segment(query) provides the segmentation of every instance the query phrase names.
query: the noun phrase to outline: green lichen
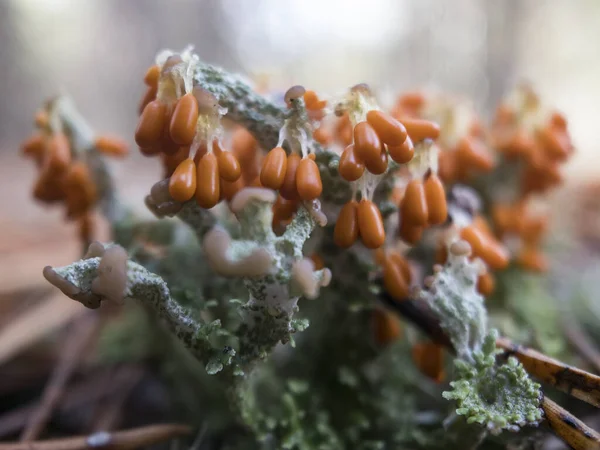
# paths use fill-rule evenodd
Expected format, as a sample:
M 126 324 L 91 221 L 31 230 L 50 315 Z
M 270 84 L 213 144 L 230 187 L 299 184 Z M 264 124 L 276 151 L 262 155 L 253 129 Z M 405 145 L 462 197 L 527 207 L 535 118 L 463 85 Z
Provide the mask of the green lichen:
M 450 383 L 453 391 L 443 392 L 444 398 L 457 401 L 457 407 L 456 414 L 466 417 L 467 423 L 478 423 L 494 434 L 498 434 L 503 430 L 518 431 L 520 427 L 527 425 L 538 425 L 544 415 L 540 405 L 542 398 L 539 384 L 531 380 L 522 365 L 513 357 L 509 357 L 506 363 L 500 364 L 496 363 L 496 344 L 497 332 L 493 331 L 485 339 L 484 344 L 481 349 L 473 353 L 474 364 L 468 363 L 461 359 L 455 360 L 456 372 L 456 380 Z

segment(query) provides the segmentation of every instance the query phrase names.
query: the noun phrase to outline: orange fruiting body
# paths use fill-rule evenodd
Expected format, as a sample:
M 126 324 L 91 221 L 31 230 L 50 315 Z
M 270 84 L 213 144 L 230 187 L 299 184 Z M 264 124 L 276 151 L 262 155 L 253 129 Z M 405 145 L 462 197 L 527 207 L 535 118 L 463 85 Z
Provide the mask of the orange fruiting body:
M 390 146 L 399 146 L 403 144 L 407 136 L 407 131 L 403 125 L 392 117 L 382 111 L 372 110 L 367 113 L 367 122 L 371 125 L 378 135 L 382 142 Z
M 394 261 L 394 259 L 389 256 L 385 256 L 383 263 L 383 280 L 386 291 L 397 301 L 403 301 L 407 299 L 409 295 L 409 280 L 406 279 L 401 266 Z
M 158 81 L 160 76 L 160 69 L 158 65 L 151 65 L 153 66 L 149 67 L 144 77 L 144 83 L 149 86 L 151 87 L 155 87 L 158 85 Z
M 353 144 L 349 144 L 345 149 L 340 156 L 338 169 L 341 177 L 348 181 L 355 181 L 359 179 L 363 174 L 365 169 L 365 165 L 361 161 L 356 158 L 356 156 Z
M 414 345 L 412 351 L 413 362 L 422 373 L 438 383 L 442 382 L 444 378 L 444 356 L 442 347 L 436 343 L 430 342 L 422 342 Z
M 447 207 L 445 191 L 443 184 L 436 174 L 431 173 L 424 183 L 424 188 L 427 205 L 428 215 L 428 220 L 430 225 L 438 225 L 444 223 L 447 218 Z
M 158 100 L 154 100 L 146 105 L 140 117 L 135 134 L 135 142 L 142 148 L 148 148 L 157 145 L 162 136 L 166 121 L 166 106 Z
M 358 238 L 359 234 L 358 213 L 358 204 L 355 200 L 351 200 L 344 205 L 340 211 L 334 230 L 334 241 L 336 245 L 343 248 L 347 248 L 353 245 Z
M 399 237 L 405 242 L 410 245 L 414 245 L 420 241 L 423 233 L 424 227 L 412 225 L 404 221 L 402 221 L 400 225 L 399 233 Z
M 298 200 L 299 198 L 296 182 L 297 169 L 301 161 L 301 157 L 295 153 L 291 153 L 287 158 L 287 165 L 283 183 L 280 188 L 280 195 L 287 200 Z
M 280 147 L 275 147 L 266 155 L 263 161 L 260 177 L 262 185 L 271 189 L 276 190 L 280 189 L 283 184 L 285 178 L 287 167 L 287 155 L 284 149 Z
M 402 330 L 399 319 L 392 312 L 381 309 L 374 309 L 372 315 L 372 324 L 375 342 L 381 346 L 385 346 L 397 340 L 401 336 Z
M 316 199 L 321 195 L 323 187 L 318 166 L 312 158 L 306 157 L 301 160 L 298 166 L 296 174 L 296 185 L 299 196 L 304 200 L 309 201 Z
M 217 158 L 218 159 L 219 173 L 220 177 L 227 181 L 232 182 L 236 181 L 240 178 L 241 174 L 241 168 L 240 164 L 238 160 L 233 153 L 226 151 L 222 151 Z
M 385 231 L 382 218 L 381 213 L 375 204 L 371 201 L 363 198 L 358 205 L 358 211 L 357 209 L 359 231 L 363 244 L 368 248 L 374 249 L 380 247 L 385 241 Z
M 46 147 L 43 134 L 35 134 L 26 140 L 21 144 L 21 150 L 23 154 L 28 157 L 32 157 L 39 165 L 42 162 L 46 151 Z
M 493 275 L 488 272 L 479 276 L 477 282 L 477 288 L 479 293 L 486 297 L 492 294 L 494 290 L 495 286 L 495 281 Z
M 196 191 L 197 179 L 196 167 L 193 160 L 191 158 L 187 158 L 179 164 L 171 176 L 169 182 L 169 194 L 176 202 L 185 202 L 191 199 L 194 195 Z
M 171 139 L 177 144 L 183 146 L 191 144 L 196 133 L 196 126 L 198 119 L 198 104 L 195 97 L 192 93 L 187 93 L 178 100 L 171 117 L 169 131 Z
M 51 173 L 63 173 L 68 167 L 71 161 L 70 143 L 67 137 L 64 133 L 57 133 L 50 137 L 48 145 L 48 150 L 45 161 L 46 170 Z
M 414 146 L 412 140 L 408 137 L 401 145 L 395 146 L 388 145 L 387 149 L 390 156 L 396 163 L 400 164 L 404 164 L 408 162 L 413 159 L 414 153 Z
M 95 148 L 99 150 L 103 154 L 110 156 L 122 157 L 128 155 L 128 144 L 123 140 L 115 137 L 109 136 L 98 136 L 95 140 L 94 144 Z
M 217 157 L 212 153 L 208 153 L 199 160 L 197 167 L 197 183 L 195 195 L 196 200 L 199 206 L 206 209 L 209 209 L 213 207 L 219 202 L 220 196 L 220 192 L 219 171 Z
M 425 226 L 428 222 L 428 206 L 424 186 L 422 181 L 418 179 L 413 179 L 407 184 L 404 196 L 400 207 L 402 223 L 406 223 L 415 226 Z
M 417 119 L 401 118 L 400 121 L 402 123 L 413 142 L 419 142 L 425 139 L 432 139 L 434 140 L 438 138 L 440 133 L 440 128 L 436 123 L 426 120 Z
M 387 170 L 388 162 L 388 156 L 386 151 L 381 151 L 378 159 L 372 159 L 365 161 L 365 166 L 368 171 L 373 174 L 378 175 L 383 174 Z
M 354 150 L 358 159 L 366 163 L 372 160 L 376 165 L 381 156 L 381 152 L 383 151 L 380 139 L 371 125 L 368 122 L 364 121 L 358 123 L 354 128 Z

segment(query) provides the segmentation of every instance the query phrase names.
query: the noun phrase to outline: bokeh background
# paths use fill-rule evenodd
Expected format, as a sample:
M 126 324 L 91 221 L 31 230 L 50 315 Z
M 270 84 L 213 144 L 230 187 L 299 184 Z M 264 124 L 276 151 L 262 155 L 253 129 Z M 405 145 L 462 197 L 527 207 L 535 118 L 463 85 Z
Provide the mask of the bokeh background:
M 323 93 L 333 94 L 359 82 L 368 82 L 385 98 L 392 99 L 395 92 L 417 87 L 434 87 L 469 97 L 483 116 L 489 117 L 499 99 L 518 81 L 531 81 L 548 103 L 555 105 L 568 116 L 577 152 L 566 168 L 568 183 L 575 184 L 600 176 L 598 128 L 600 124 L 600 1 L 594 0 L 509 0 L 502 1 L 452 0 L 0 0 L 0 287 L 16 287 L 35 276 L 43 265 L 66 263 L 79 253 L 72 229 L 63 222 L 59 211 L 47 210 L 30 200 L 35 168 L 18 157 L 19 142 L 31 132 L 33 114 L 43 99 L 61 90 L 69 92 L 97 132 L 118 134 L 133 142 L 137 103 L 144 89 L 141 79 L 157 50 L 164 48 L 180 49 L 191 43 L 203 59 L 266 82 L 271 87 L 284 89 L 297 82 Z M 158 161 L 144 159 L 134 151 L 128 161 L 115 165 L 119 183 L 133 203 L 139 203 L 159 174 Z

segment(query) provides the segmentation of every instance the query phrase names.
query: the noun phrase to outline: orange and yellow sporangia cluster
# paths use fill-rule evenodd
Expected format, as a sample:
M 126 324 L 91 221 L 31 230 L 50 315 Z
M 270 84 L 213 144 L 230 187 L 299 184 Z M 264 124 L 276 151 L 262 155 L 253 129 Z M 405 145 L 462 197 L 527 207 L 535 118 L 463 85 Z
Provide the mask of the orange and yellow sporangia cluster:
M 573 153 L 573 148 L 566 119 L 562 114 L 543 105 L 534 91 L 528 86 L 521 86 L 498 107 L 491 130 L 492 144 L 503 157 L 506 164 L 511 164 L 520 177 L 517 183 L 518 192 L 510 201 L 498 202 L 492 207 L 492 215 L 497 232 L 500 237 L 518 238 L 519 244 L 515 258 L 516 263 L 525 269 L 538 272 L 547 270 L 547 262 L 540 248 L 541 241 L 548 226 L 548 218 L 532 214 L 527 204 L 535 197 L 546 194 L 550 189 L 562 183 L 561 167 Z
M 449 247 L 459 239 L 470 244 L 470 258 L 483 261 L 476 289 L 486 297 L 493 292 L 495 281 L 492 271 L 504 270 L 512 258 L 527 270 L 544 270 L 545 264 L 539 245 L 548 221 L 528 214 L 527 203 L 533 195 L 543 193 L 561 181 L 558 168 L 573 151 L 564 118 L 555 112 L 547 112 L 533 93 L 522 88 L 501 105 L 491 129 L 487 130 L 468 104 L 446 96 L 411 92 L 400 96 L 389 113 L 381 108 L 371 89 L 363 83 L 353 87 L 332 102 L 301 86 L 292 86 L 283 97 L 287 108 L 276 145 L 265 150 L 243 126 L 232 126 L 223 118 L 227 113 L 216 96 L 194 81 L 194 69 L 198 58 L 189 52 L 161 54 L 143 77 L 147 90 L 141 103 L 135 141 L 144 156 L 160 156 L 168 186 L 168 195 L 178 206 L 193 199 L 202 209 L 211 209 L 222 201 L 230 202 L 241 189 L 248 187 L 267 188 L 278 192 L 273 207 L 272 229 L 280 235 L 302 206 L 323 226 L 327 221 L 319 200 L 327 187 L 318 158 L 323 145 L 340 155 L 334 168 L 349 187 L 350 198 L 343 206 L 327 205 L 327 214 L 334 215 L 333 242 L 344 250 L 360 244 L 370 251 L 389 295 L 400 303 L 412 296 L 413 289 L 429 282 L 417 275 L 416 262 L 407 257 L 410 249 L 418 245 L 431 246 L 430 233 L 438 264 L 446 262 Z M 36 161 L 41 173 L 33 193 L 41 202 L 65 202 L 69 219 L 78 220 L 89 241 L 90 214 L 98 199 L 97 185 L 86 159 L 86 149 L 75 148 L 70 131 L 51 103 L 35 118 L 39 132 L 23 144 L 23 153 Z M 459 183 L 470 183 L 506 164 L 517 164 L 521 178 L 517 196 L 492 197 L 484 210 L 492 212 L 493 228 L 480 211 L 454 214 L 449 188 Z M 414 345 L 413 360 L 424 373 L 438 381 L 443 378 L 443 351 L 437 344 L 426 342 Z M 396 317 L 383 309 L 373 310 L 374 339 L 382 346 L 401 336 L 401 328 Z M 94 139 L 92 148 L 109 156 L 123 156 L 127 146 L 113 138 L 100 137 Z M 513 256 L 503 241 L 517 235 L 521 244 Z M 376 196 L 378 186 L 392 179 L 392 188 L 383 199 Z M 382 199 L 396 206 L 394 215 L 380 210 Z M 324 265 L 317 251 L 312 257 L 314 268 Z M 442 269 L 437 263 L 432 269 L 435 274 Z
M 110 157 L 124 157 L 128 152 L 128 145 L 120 139 L 109 136 L 95 136 L 88 142 L 78 143 L 68 122 L 63 115 L 63 107 L 68 101 L 62 97 L 48 101 L 44 108 L 38 111 L 35 116 L 36 132 L 22 143 L 21 151 L 24 156 L 33 160 L 39 171 L 33 190 L 34 198 L 46 204 L 63 203 L 66 209 L 66 219 L 77 223 L 80 237 L 83 242 L 91 242 L 94 226 L 92 212 L 98 200 L 97 184 L 89 165 L 88 152 L 95 151 Z

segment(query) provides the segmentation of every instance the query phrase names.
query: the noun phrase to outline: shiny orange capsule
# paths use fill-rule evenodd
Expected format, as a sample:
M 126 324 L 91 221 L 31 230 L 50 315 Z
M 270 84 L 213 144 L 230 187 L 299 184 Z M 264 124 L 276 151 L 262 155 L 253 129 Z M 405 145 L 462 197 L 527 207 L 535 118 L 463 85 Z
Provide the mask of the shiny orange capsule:
M 95 226 L 92 214 L 88 213 L 81 217 L 78 221 L 78 229 L 79 239 L 86 243 L 92 242 Z
M 400 145 L 396 146 L 392 146 L 388 145 L 387 150 L 390 156 L 396 163 L 400 164 L 404 164 L 412 160 L 414 153 L 414 146 L 411 138 L 407 137 L 405 141 Z
M 308 201 L 314 200 L 320 196 L 323 188 L 319 169 L 314 159 L 307 157 L 301 160 L 298 166 L 296 174 L 296 187 L 299 195 L 303 200 Z
M 309 258 L 313 261 L 315 270 L 321 270 L 326 267 L 325 266 L 325 262 L 322 257 L 317 253 L 312 253 Z
M 353 134 L 354 138 L 354 150 L 358 159 L 364 162 L 372 161 L 375 165 L 380 158 L 382 151 L 382 145 L 379 137 L 371 125 L 368 122 L 364 121 L 358 123 L 354 128 Z
M 171 176 L 169 182 L 169 194 L 175 201 L 183 203 L 191 199 L 194 195 L 196 191 L 197 181 L 197 169 L 192 158 L 187 158 L 179 164 Z
M 109 156 L 122 157 L 126 156 L 128 153 L 128 144 L 123 140 L 115 137 L 109 136 L 100 136 L 95 139 L 94 145 L 97 150 L 104 154 Z
M 217 157 L 212 153 L 208 153 L 199 160 L 197 167 L 197 178 L 195 197 L 198 205 L 205 209 L 209 209 L 213 207 L 219 202 L 220 196 L 220 192 L 219 171 Z
M 396 265 L 401 269 L 404 278 L 409 284 L 412 279 L 412 274 L 409 262 L 399 253 L 395 251 L 388 252 L 389 257 L 393 262 Z
M 428 221 L 428 209 L 427 200 L 423 183 L 420 179 L 413 179 L 406 185 L 405 194 L 400 207 L 402 222 L 415 226 L 423 227 L 427 225 Z
M 348 181 L 355 181 L 359 179 L 363 174 L 365 169 L 365 165 L 361 161 L 357 159 L 354 149 L 354 144 L 349 144 L 342 153 L 340 157 L 338 169 L 341 177 Z
M 539 130 L 537 134 L 538 138 L 546 150 L 550 157 L 561 160 L 566 158 L 570 151 L 570 142 L 569 142 L 565 132 L 550 125 Z
M 49 122 L 49 118 L 48 113 L 44 110 L 40 110 L 38 111 L 37 111 L 34 118 L 34 122 L 37 128 L 45 128 L 48 126 Z
M 283 183 L 280 188 L 280 195 L 287 200 L 299 200 L 299 195 L 296 182 L 297 172 L 298 167 L 301 161 L 301 157 L 295 153 L 291 153 L 287 158 L 287 165 Z
M 260 177 L 262 185 L 274 190 L 279 190 L 282 186 L 285 178 L 287 167 L 287 155 L 285 151 L 282 147 L 276 147 L 268 152 L 263 161 Z
M 424 183 L 423 183 L 427 206 L 428 214 L 428 221 L 430 225 L 438 225 L 444 223 L 446 220 L 448 211 L 444 186 L 437 174 L 431 173 L 426 179 Z
M 166 178 L 170 177 L 179 165 L 182 162 L 187 159 L 190 155 L 190 147 L 182 147 L 174 154 L 161 154 L 162 163 L 164 171 L 164 177 Z
M 482 143 L 471 137 L 465 137 L 459 141 L 456 151 L 459 164 L 467 166 L 475 170 L 485 172 L 489 171 L 493 168 L 494 162 L 492 156 L 483 145 Z
M 416 226 L 401 220 L 399 231 L 399 237 L 406 243 L 410 245 L 415 245 L 421 240 L 424 227 L 420 226 Z
M 21 145 L 21 151 L 24 156 L 30 157 L 34 159 L 38 164 L 38 165 L 42 163 L 46 152 L 46 147 L 45 140 L 43 134 L 37 133 L 25 140 Z
M 226 180 L 226 181 L 233 182 L 237 180 L 241 177 L 241 168 L 240 164 L 238 160 L 232 152 L 226 151 L 222 151 L 218 156 L 219 173 L 220 177 Z
M 375 342 L 380 346 L 387 346 L 400 338 L 402 333 L 400 321 L 393 312 L 378 308 L 373 310 L 372 317 L 372 325 Z
M 473 256 L 479 257 L 483 257 L 482 255 L 486 253 L 487 239 L 483 232 L 478 229 L 472 225 L 470 225 L 463 228 L 460 233 L 461 238 L 470 244 L 472 251 Z
M 333 141 L 333 137 L 331 133 L 328 131 L 326 127 L 322 126 L 318 127 L 313 133 L 313 137 L 315 141 L 322 145 L 328 145 Z
M 158 92 L 156 87 L 148 87 L 138 106 L 138 114 L 142 114 L 142 113 L 145 108 L 151 101 L 155 100 L 157 93 Z
M 438 344 L 431 342 L 421 342 L 414 345 L 412 351 L 412 355 L 415 365 L 422 373 L 430 378 L 437 383 L 441 383 L 444 378 L 444 359 L 443 348 Z
M 158 85 L 158 81 L 160 76 L 160 69 L 158 65 L 153 65 L 148 68 L 148 69 L 144 77 L 144 83 L 149 86 L 151 87 L 155 87 Z
M 274 229 L 286 222 L 292 219 L 293 216 L 297 209 L 298 205 L 296 201 L 291 201 L 285 199 L 279 194 L 272 208 L 273 212 L 273 216 L 272 223 Z
M 486 297 L 491 295 L 494 291 L 495 287 L 495 280 L 492 274 L 488 272 L 479 276 L 477 282 L 477 288 L 479 293 Z
M 491 236 L 488 240 L 485 252 L 481 257 L 491 269 L 496 270 L 501 270 L 505 269 L 508 265 L 510 261 L 510 255 L 507 249 L 504 245 L 497 241 Z
M 543 235 L 548 227 L 548 222 L 546 217 L 539 217 L 535 218 L 528 218 L 527 220 L 523 220 L 523 225 L 521 229 L 521 237 L 524 242 L 531 244 L 538 244 Z
M 220 194 L 223 200 L 231 201 L 238 192 L 245 187 L 243 180 L 240 176 L 240 178 L 233 182 L 227 181 L 222 178 L 220 180 Z
M 388 256 L 384 259 L 383 268 L 383 280 L 386 291 L 397 301 L 400 302 L 408 299 L 410 291 L 409 290 L 409 283 L 403 273 L 401 266 L 395 263 L 393 259 Z
M 363 243 L 367 248 L 374 249 L 379 247 L 385 243 L 385 230 L 381 213 L 376 205 L 371 201 L 363 198 L 358 205 L 358 211 L 357 209 L 359 232 Z
M 71 161 L 70 143 L 67 137 L 64 133 L 57 133 L 49 138 L 47 155 L 45 161 L 46 170 L 51 173 L 62 173 L 67 169 Z
M 42 170 L 34 186 L 33 195 L 37 200 L 47 203 L 52 203 L 64 200 L 65 196 L 65 193 L 63 189 L 63 185 L 57 177 L 45 170 Z
M 307 109 L 316 110 L 320 110 L 326 107 L 327 103 L 325 100 L 320 100 L 315 92 L 311 90 L 307 90 L 304 94 L 304 98 L 305 104 Z
M 378 135 L 381 141 L 389 146 L 401 146 L 405 141 L 407 137 L 407 131 L 403 125 L 391 116 L 381 111 L 376 110 L 372 110 L 367 113 L 366 120 L 371 125 Z
M 526 269 L 533 272 L 546 272 L 548 269 L 548 263 L 543 253 L 539 251 L 536 247 L 529 245 L 525 245 L 519 252 L 516 259 L 517 264 Z
M 438 124 L 427 120 L 406 118 L 403 118 L 399 120 L 402 123 L 413 142 L 419 142 L 425 139 L 432 139 L 434 140 L 438 138 L 440 133 L 440 129 Z
M 367 170 L 371 173 L 375 175 L 379 175 L 383 174 L 387 170 L 388 164 L 388 156 L 385 150 L 381 151 L 378 159 L 365 161 L 365 166 Z
M 358 204 L 355 200 L 351 200 L 344 205 L 340 211 L 334 230 L 334 241 L 336 245 L 342 248 L 347 248 L 353 245 L 358 238 L 359 234 L 358 213 Z
M 135 142 L 142 148 L 147 148 L 155 146 L 158 144 L 163 134 L 165 127 L 167 116 L 167 108 L 163 103 L 157 100 L 153 100 L 145 107 L 140 117 L 135 134 Z
M 334 133 L 336 139 L 344 146 L 351 145 L 353 138 L 353 131 L 349 116 L 345 113 L 336 123 Z
M 187 93 L 178 100 L 173 111 L 170 122 L 169 133 L 171 138 L 176 144 L 184 146 L 191 144 L 196 133 L 196 127 L 198 119 L 198 102 L 192 93 Z

